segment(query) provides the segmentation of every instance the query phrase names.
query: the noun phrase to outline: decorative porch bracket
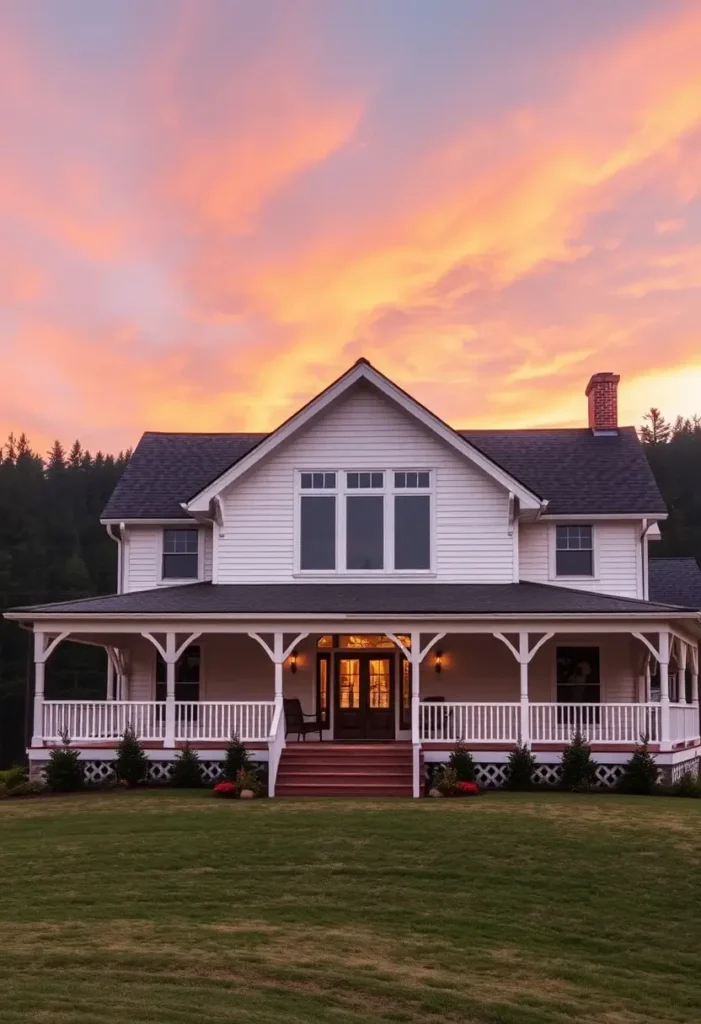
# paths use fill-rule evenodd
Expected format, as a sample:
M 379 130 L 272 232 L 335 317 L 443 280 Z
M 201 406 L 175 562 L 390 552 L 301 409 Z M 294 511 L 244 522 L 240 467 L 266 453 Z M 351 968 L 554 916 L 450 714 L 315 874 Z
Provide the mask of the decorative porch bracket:
M 543 634 L 533 647 L 530 647 L 530 635 L 526 632 L 518 632 L 519 643 L 518 648 L 502 632 L 496 632 L 492 634 L 503 643 L 511 652 L 519 664 L 520 674 L 520 741 L 523 746 L 530 747 L 531 740 L 530 733 L 529 689 L 528 678 L 528 666 L 539 649 L 555 635 L 551 632 Z
M 125 652 L 120 648 L 108 646 L 105 649 L 107 654 L 108 662 L 106 697 L 107 701 L 120 700 L 126 699 L 124 691 L 127 672 L 127 665 Z
M 201 636 L 201 632 L 193 632 L 177 647 L 177 633 L 168 631 L 165 635 L 165 648 L 154 635 L 148 632 L 142 632 L 142 636 L 153 644 L 163 659 L 166 665 L 166 703 L 164 747 L 174 747 L 175 743 L 175 673 L 177 662 L 189 645 Z
M 43 741 L 43 711 L 45 684 L 45 666 L 48 659 L 61 642 L 69 636 L 69 632 L 63 632 L 57 635 L 52 640 L 44 631 L 36 631 L 34 635 L 34 656 L 35 678 L 33 717 L 33 725 L 32 746 L 40 746 Z
M 643 633 L 635 632 L 632 635 L 646 646 L 658 663 L 660 679 L 660 751 L 671 751 L 671 732 L 669 686 L 670 634 L 666 631 L 659 631 L 657 649 Z
M 270 736 L 268 742 L 269 755 L 268 768 L 268 795 L 273 798 L 275 794 L 276 777 L 281 754 L 286 744 L 286 733 L 284 717 L 283 696 L 283 667 L 286 660 L 298 644 L 308 636 L 308 632 L 300 633 L 285 648 L 284 643 L 284 634 L 278 631 L 273 634 L 273 648 L 259 633 L 249 632 L 249 636 L 258 642 L 268 655 L 274 664 L 274 700 L 275 704 Z
M 420 730 L 419 725 L 420 703 L 420 664 L 429 652 L 446 634 L 443 632 L 436 634 L 421 649 L 421 632 L 412 630 L 410 650 L 405 646 L 397 635 L 389 632 L 385 634 L 400 649 L 411 665 L 411 681 L 412 685 L 411 700 L 411 720 L 413 763 L 413 797 L 418 798 L 421 794 L 420 765 Z

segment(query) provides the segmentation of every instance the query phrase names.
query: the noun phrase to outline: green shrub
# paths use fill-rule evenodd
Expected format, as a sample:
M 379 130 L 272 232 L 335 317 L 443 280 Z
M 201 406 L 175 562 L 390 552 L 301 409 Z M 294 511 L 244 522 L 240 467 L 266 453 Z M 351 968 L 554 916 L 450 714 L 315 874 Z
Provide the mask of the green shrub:
M 574 736 L 572 742 L 565 747 L 562 755 L 560 767 L 560 786 L 564 789 L 571 792 L 586 792 L 595 787 L 597 783 L 597 763 L 592 759 L 590 746 L 578 731 Z
M 473 758 L 466 745 L 461 740 L 449 757 L 448 767 L 454 770 L 456 774 L 456 781 L 463 781 L 476 782 L 476 766 Z
M 437 789 L 443 796 L 448 796 L 452 795 L 455 785 L 459 781 L 456 769 L 448 765 L 441 767 L 434 777 L 433 788 Z M 471 780 L 461 780 L 464 781 L 473 781 Z
M 527 747 L 522 745 L 517 745 L 509 754 L 506 771 L 505 788 L 516 791 L 524 791 L 532 789 L 534 784 L 534 778 L 537 765 L 535 757 Z
M 7 790 L 13 789 L 17 786 L 26 782 L 27 776 L 25 768 L 21 766 L 14 766 L 8 769 L 0 771 L 0 785 L 4 786 Z
M 189 743 L 183 748 L 174 759 L 170 781 L 173 786 L 179 788 L 197 788 L 203 786 L 202 767 L 198 753 L 190 748 Z
M 38 782 L 24 781 L 10 788 L 0 783 L 0 799 L 4 799 L 34 795 L 38 795 L 47 791 L 47 787 L 42 783 Z
M 131 728 L 127 728 L 123 734 L 117 748 L 117 756 L 114 766 L 115 775 L 118 781 L 132 787 L 144 785 L 148 779 L 149 769 L 149 761 L 140 742 Z
M 239 770 L 235 782 L 237 794 L 240 796 L 241 792 L 245 790 L 250 790 L 257 796 L 261 796 L 263 792 L 256 770 L 252 768 Z
M 85 769 L 77 750 L 70 748 L 68 738 L 64 735 L 62 747 L 53 749 L 44 769 L 44 775 L 48 789 L 54 792 L 71 792 L 79 790 L 85 785 Z
M 252 763 L 245 745 L 239 740 L 238 736 L 234 734 L 231 738 L 228 744 L 225 757 L 222 763 L 222 779 L 235 783 L 238 771 L 249 771 L 252 767 Z
M 686 772 L 671 786 L 671 795 L 679 797 L 701 799 L 701 781 L 698 776 L 690 772 Z
M 624 793 L 640 795 L 651 795 L 657 787 L 660 771 L 656 763 L 655 757 L 649 752 L 647 737 L 643 737 L 642 742 L 637 745 L 631 757 L 626 764 L 622 775 L 618 783 L 619 790 Z

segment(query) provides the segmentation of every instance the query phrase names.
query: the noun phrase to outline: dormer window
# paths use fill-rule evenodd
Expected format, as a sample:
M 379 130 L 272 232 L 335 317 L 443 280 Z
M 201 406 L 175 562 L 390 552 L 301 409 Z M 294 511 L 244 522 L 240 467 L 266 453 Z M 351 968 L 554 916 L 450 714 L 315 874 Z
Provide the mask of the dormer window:
M 432 535 L 433 473 L 428 470 L 360 470 L 301 470 L 298 475 L 298 525 L 299 547 L 298 568 L 300 572 L 347 573 L 365 574 L 431 572 L 434 545 Z
M 557 525 L 556 530 L 556 576 L 594 576 L 593 529 L 591 525 Z
M 163 545 L 162 578 L 179 580 L 192 579 L 197 579 L 199 575 L 199 532 L 197 528 L 169 528 L 163 530 Z

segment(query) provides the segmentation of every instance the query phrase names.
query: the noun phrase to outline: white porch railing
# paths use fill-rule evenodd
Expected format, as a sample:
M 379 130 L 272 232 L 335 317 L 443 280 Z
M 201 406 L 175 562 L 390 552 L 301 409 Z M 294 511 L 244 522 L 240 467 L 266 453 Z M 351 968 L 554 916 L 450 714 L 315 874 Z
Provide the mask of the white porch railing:
M 651 742 L 659 742 L 661 738 L 661 704 L 608 704 L 530 703 L 530 738 L 533 743 L 567 743 L 577 731 L 589 742 L 607 744 L 637 744 L 644 735 Z
M 465 743 L 491 741 L 518 743 L 520 707 L 520 703 L 491 703 L 487 704 L 456 702 L 434 702 L 426 701 L 419 704 L 419 737 L 421 742 L 434 741 L 456 743 L 462 739 Z
M 274 797 L 278 769 L 282 752 L 286 744 L 286 729 L 283 703 L 280 699 L 275 706 L 274 715 L 270 731 L 270 736 L 268 744 L 269 753 L 268 762 L 268 797 Z
M 118 740 L 129 726 L 141 740 L 162 740 L 165 735 L 165 707 L 163 703 L 150 702 L 94 701 L 45 701 L 43 705 L 43 739 L 59 743 L 63 733 L 67 734 L 72 743 L 87 740 Z
M 252 702 L 175 702 L 175 740 L 202 740 L 226 742 L 234 733 L 243 741 L 267 741 L 270 737 L 275 705 L 273 701 Z
M 684 741 L 695 740 L 699 738 L 699 708 L 691 705 L 670 704 L 670 740 L 673 745 Z

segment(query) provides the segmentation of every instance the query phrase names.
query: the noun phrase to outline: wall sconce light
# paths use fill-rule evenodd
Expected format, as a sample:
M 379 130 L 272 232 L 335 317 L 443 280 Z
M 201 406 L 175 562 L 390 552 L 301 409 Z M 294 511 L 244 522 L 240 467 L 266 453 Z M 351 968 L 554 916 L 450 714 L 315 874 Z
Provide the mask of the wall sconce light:
M 443 654 L 442 650 L 436 650 L 435 655 L 434 667 L 436 675 L 442 673 L 443 663 Z
M 290 656 L 290 669 L 293 674 L 297 673 L 298 655 L 295 649 Z

